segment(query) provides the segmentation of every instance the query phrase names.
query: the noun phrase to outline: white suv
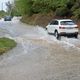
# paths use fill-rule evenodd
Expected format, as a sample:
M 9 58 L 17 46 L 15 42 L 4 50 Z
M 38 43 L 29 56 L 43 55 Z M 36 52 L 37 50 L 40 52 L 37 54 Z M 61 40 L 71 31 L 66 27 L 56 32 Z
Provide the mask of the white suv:
M 70 19 L 54 19 L 56 20 L 52 20 L 46 27 L 46 28 L 48 32 L 49 33 L 53 33 L 57 39 L 60 39 L 61 36 L 68 35 L 73 35 L 76 39 L 78 36 L 78 26 L 74 23 L 75 22 Z

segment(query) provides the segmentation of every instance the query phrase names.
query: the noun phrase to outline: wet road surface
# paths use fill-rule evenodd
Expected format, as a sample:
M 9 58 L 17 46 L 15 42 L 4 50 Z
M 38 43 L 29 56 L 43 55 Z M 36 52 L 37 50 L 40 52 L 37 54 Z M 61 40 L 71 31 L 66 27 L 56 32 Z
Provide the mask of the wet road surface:
M 56 40 L 54 36 L 52 35 L 48 35 L 45 29 L 42 28 L 38 26 L 32 26 L 21 23 L 16 17 L 13 21 L 9 22 L 0 21 L 0 37 L 8 37 L 13 39 L 18 43 L 17 46 L 17 47 L 0 57 L 0 80 L 80 80 L 80 37 L 79 35 L 79 39 L 71 38 L 62 37 L 61 41 Z

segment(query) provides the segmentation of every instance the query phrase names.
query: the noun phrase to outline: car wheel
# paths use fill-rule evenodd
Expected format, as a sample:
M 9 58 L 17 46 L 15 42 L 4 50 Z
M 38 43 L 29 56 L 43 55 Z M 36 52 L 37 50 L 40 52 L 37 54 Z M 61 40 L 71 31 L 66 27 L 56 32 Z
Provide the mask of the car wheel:
M 78 38 L 78 34 L 75 34 L 74 37 L 77 38 Z
M 56 39 L 60 40 L 61 38 L 61 37 L 58 33 L 58 31 L 55 31 L 54 36 L 55 34 Z
M 47 28 L 44 29 L 47 30 Z

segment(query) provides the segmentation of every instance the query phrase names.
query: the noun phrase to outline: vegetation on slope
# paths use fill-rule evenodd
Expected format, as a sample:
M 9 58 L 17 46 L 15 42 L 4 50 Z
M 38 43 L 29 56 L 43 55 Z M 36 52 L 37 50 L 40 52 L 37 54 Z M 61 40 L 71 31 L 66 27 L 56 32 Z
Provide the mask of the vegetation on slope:
M 38 15 L 42 14 L 41 15 L 45 14 L 43 15 L 47 14 L 51 14 L 49 13 L 53 14 L 54 18 L 55 16 L 59 17 L 63 17 L 61 18 L 67 17 L 72 18 L 78 20 L 80 19 L 80 0 L 15 0 L 15 2 L 16 8 L 15 8 L 18 13 L 22 15 L 27 15 L 27 18 L 31 18 L 31 16 L 34 17 L 32 16 L 36 14 L 36 15 L 40 14 Z M 47 18 L 47 15 L 46 16 Z M 23 20 L 24 22 L 24 19 Z

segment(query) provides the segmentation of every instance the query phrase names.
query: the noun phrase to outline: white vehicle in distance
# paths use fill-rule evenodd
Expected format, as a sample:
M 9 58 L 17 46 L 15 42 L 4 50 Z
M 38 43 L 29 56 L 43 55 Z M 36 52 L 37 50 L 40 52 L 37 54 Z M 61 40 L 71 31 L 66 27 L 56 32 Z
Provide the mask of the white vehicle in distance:
M 60 39 L 61 37 L 62 36 L 66 36 L 70 35 L 76 38 L 78 38 L 78 25 L 76 24 L 75 23 L 73 20 L 69 19 L 55 19 L 51 21 L 46 27 L 48 33 L 54 34 L 57 39 Z

